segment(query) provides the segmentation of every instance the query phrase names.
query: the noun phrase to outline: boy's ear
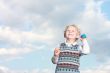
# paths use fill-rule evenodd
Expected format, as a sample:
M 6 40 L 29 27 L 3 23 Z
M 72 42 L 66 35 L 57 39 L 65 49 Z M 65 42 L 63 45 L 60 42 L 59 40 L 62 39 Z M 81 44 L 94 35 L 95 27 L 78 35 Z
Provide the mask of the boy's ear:
M 77 34 L 77 38 L 80 38 L 81 32 L 78 32 Z

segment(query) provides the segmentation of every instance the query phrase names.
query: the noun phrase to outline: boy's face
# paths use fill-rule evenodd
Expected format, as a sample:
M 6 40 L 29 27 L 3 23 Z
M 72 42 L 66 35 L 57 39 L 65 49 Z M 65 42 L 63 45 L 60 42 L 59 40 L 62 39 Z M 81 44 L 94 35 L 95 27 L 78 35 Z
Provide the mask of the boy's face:
M 72 26 L 69 26 L 66 31 L 66 38 L 69 39 L 76 39 L 78 35 L 78 32 L 76 28 Z

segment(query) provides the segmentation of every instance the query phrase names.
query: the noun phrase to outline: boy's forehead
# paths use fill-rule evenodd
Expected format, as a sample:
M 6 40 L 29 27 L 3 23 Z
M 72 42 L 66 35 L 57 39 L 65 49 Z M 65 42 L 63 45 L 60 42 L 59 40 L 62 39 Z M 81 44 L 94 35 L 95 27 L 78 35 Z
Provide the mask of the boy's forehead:
M 70 26 L 66 29 L 69 30 L 67 29 L 75 30 L 78 28 L 71 26 Z

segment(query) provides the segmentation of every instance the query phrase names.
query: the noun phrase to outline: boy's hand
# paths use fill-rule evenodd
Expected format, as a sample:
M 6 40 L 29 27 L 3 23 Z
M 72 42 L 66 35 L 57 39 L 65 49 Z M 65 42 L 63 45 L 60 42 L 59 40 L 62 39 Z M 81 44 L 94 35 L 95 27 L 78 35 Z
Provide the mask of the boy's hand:
M 60 48 L 55 48 L 54 52 L 54 56 L 59 56 L 60 52 Z
M 80 38 L 81 41 L 83 41 L 87 39 L 87 38 L 86 34 L 82 34 Z

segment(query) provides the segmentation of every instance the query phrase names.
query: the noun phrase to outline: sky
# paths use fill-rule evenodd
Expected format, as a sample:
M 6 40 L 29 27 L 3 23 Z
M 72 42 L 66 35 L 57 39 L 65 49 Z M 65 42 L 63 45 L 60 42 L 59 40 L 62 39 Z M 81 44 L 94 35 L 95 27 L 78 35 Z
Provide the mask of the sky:
M 70 24 L 75 24 L 80 27 L 82 35 L 84 32 L 87 36 L 88 42 L 90 46 L 91 51 L 90 54 L 81 57 L 80 62 L 80 69 L 81 73 L 109 73 L 110 71 L 110 44 L 109 46 L 110 40 L 110 0 L 0 0 L 0 73 L 54 73 L 56 65 L 51 63 L 51 58 L 53 55 L 54 48 L 58 46 L 61 42 L 64 42 L 63 32 L 65 27 Z

